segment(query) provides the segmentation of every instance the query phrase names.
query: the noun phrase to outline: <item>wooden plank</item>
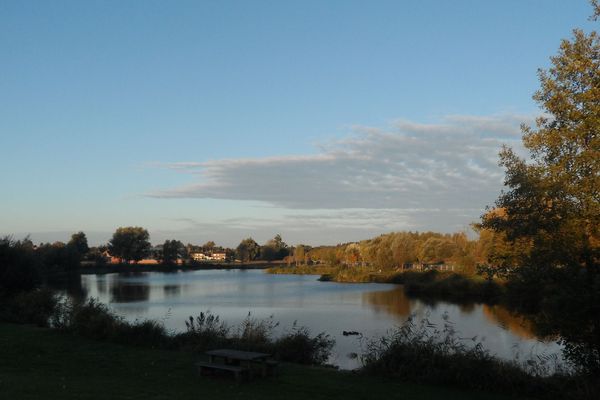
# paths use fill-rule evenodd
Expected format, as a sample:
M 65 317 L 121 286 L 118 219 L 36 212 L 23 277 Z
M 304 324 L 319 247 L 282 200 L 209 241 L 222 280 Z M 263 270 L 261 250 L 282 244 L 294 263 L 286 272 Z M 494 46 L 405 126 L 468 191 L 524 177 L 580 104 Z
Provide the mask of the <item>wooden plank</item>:
M 244 361 L 250 361 L 264 359 L 270 356 L 270 354 L 257 352 L 251 352 L 238 350 L 228 349 L 219 349 L 215 350 L 211 350 L 204 353 L 212 357 L 220 357 Z
M 194 364 L 198 367 L 200 375 L 205 370 L 212 370 L 217 371 L 221 370 L 223 371 L 232 372 L 237 383 L 241 382 L 243 374 L 249 371 L 247 368 L 222 364 L 209 363 L 205 362 L 198 362 Z
M 200 368 L 214 369 L 230 371 L 235 372 L 242 372 L 247 370 L 247 368 L 242 367 L 223 364 L 210 363 L 206 362 L 197 362 L 195 365 Z

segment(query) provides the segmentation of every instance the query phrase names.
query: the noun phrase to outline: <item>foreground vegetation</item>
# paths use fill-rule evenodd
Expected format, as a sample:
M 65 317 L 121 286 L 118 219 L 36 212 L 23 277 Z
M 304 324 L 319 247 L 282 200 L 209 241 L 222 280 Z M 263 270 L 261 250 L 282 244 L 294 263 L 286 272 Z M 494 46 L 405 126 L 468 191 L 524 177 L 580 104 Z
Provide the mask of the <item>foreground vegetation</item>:
M 151 350 L 100 342 L 51 330 L 19 325 L 0 323 L 0 352 L 2 359 L 0 366 L 0 392 L 7 399 L 128 399 L 243 399 L 330 399 L 369 399 L 378 398 L 401 399 L 504 399 L 508 397 L 475 391 L 466 391 L 400 382 L 389 379 L 337 371 L 331 369 L 284 364 L 278 379 L 260 379 L 238 386 L 231 380 L 199 377 L 192 364 L 199 358 L 193 353 L 158 350 Z
M 280 337 L 274 338 L 272 332 L 278 324 L 270 318 L 259 320 L 250 316 L 238 326 L 230 326 L 211 313 L 202 313 L 185 321 L 186 331 L 176 334 L 166 332 L 162 324 L 151 320 L 128 322 L 112 313 L 108 308 L 92 299 L 82 302 L 67 301 L 57 296 L 48 289 L 20 293 L 9 299 L 4 298 L 0 306 L 0 320 L 52 328 L 52 335 L 62 335 L 69 340 L 93 340 L 136 348 L 162 350 L 202 357 L 206 350 L 218 348 L 231 348 L 271 353 L 279 360 L 298 364 L 326 366 L 334 343 L 325 333 L 312 336 L 307 329 L 294 326 Z M 450 386 L 458 388 L 541 398 L 559 395 L 565 398 L 593 398 L 591 393 L 600 389 L 597 382 L 591 381 L 584 376 L 564 373 L 560 365 L 552 365 L 544 360 L 529 360 L 522 364 L 501 360 L 489 354 L 479 345 L 466 345 L 463 339 L 459 339 L 449 320 L 441 330 L 424 320 L 417 323 L 410 320 L 387 338 L 362 338 L 363 346 L 358 355 L 364 367 L 354 374 L 396 378 L 408 382 Z
M 193 353 L 201 353 L 209 349 L 222 348 L 233 348 L 251 351 L 268 352 L 280 360 L 304 364 L 321 365 L 327 362 L 335 341 L 323 332 L 312 337 L 307 328 L 294 326 L 275 339 L 272 332 L 279 324 L 271 319 L 257 320 L 250 315 L 238 326 L 229 326 L 218 317 L 208 312 L 190 318 L 185 322 L 186 330 L 180 333 L 170 334 L 159 321 L 147 320 L 139 320 L 129 322 L 116 315 L 103 304 L 93 299 L 82 301 L 67 299 L 57 295 L 47 288 L 18 293 L 10 298 L 0 298 L 0 321 L 28 324 L 34 324 L 40 327 L 49 327 L 65 333 L 100 340 L 122 344 L 145 347 L 187 351 Z

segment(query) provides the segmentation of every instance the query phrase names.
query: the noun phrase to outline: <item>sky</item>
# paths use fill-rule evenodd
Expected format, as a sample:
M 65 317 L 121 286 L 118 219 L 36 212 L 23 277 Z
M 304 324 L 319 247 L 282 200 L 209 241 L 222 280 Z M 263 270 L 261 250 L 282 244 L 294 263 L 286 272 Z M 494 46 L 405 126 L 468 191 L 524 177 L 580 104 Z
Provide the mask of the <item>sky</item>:
M 287 243 L 330 244 L 361 240 L 392 231 L 466 231 L 498 196 L 503 186 L 503 171 L 498 165 L 498 152 L 504 143 L 522 153 L 520 123 L 532 123 L 541 110 L 531 97 L 538 87 L 537 68 L 547 68 L 562 39 L 571 37 L 572 28 L 596 29 L 588 19 L 592 9 L 586 0 L 421 1 L 26 1 L 0 0 L 0 235 L 31 236 L 33 242 L 67 240 L 72 232 L 83 230 L 92 244 L 106 243 L 118 226 L 142 226 L 149 230 L 153 244 L 170 238 L 197 244 L 211 240 L 230 247 L 249 235 L 261 244 L 279 232 Z

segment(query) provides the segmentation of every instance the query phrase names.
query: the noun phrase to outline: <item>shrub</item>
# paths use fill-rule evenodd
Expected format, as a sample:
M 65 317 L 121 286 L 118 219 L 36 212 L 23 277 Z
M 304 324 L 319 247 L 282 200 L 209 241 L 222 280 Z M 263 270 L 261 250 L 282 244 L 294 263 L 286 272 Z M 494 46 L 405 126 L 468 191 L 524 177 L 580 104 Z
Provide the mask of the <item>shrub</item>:
M 249 314 L 235 330 L 224 323 L 216 316 L 207 311 L 194 318 L 190 316 L 186 323 L 186 332 L 178 334 L 173 337 L 174 346 L 178 348 L 200 352 L 220 347 L 228 347 L 250 351 L 256 351 L 270 353 L 280 360 L 304 364 L 325 364 L 329 358 L 335 341 L 323 332 L 312 338 L 307 328 L 294 325 L 291 331 L 274 340 L 273 338 L 275 329 L 280 325 L 271 317 L 264 319 L 258 319 Z
M 176 346 L 189 349 L 193 351 L 199 352 L 218 347 L 224 343 L 229 334 L 230 328 L 224 322 L 220 321 L 219 316 L 214 315 L 209 311 L 202 312 L 195 318 L 191 316 L 185 322 L 186 328 L 186 332 L 175 335 L 174 340 L 177 344 Z
M 248 349 L 264 347 L 268 347 L 272 341 L 273 331 L 279 326 L 279 322 L 274 321 L 272 314 L 269 318 L 263 319 L 256 319 L 249 312 L 247 316 L 242 322 L 237 333 L 232 337 L 238 341 L 241 346 Z
M 284 335 L 275 342 L 276 355 L 280 360 L 304 364 L 321 365 L 327 363 L 334 345 L 336 341 L 323 332 L 312 338 L 309 331 L 306 327 L 297 327 L 295 323 L 291 332 Z
M 38 289 L 33 291 L 17 293 L 14 297 L 6 299 L 0 309 L 0 320 L 17 323 L 30 324 L 34 324 L 41 327 L 48 327 L 52 316 L 55 312 L 58 304 L 58 299 L 52 291 L 48 289 Z
M 366 341 L 366 350 L 361 357 L 364 373 L 390 376 L 410 381 L 431 384 L 451 385 L 471 389 L 487 390 L 536 396 L 544 396 L 553 392 L 568 380 L 560 368 L 554 369 L 541 358 L 537 360 L 527 360 L 522 364 L 501 360 L 491 355 L 478 343 L 468 346 L 458 338 L 452 324 L 446 318 L 443 329 L 439 330 L 425 318 L 417 323 L 410 317 L 406 323 L 388 337 Z

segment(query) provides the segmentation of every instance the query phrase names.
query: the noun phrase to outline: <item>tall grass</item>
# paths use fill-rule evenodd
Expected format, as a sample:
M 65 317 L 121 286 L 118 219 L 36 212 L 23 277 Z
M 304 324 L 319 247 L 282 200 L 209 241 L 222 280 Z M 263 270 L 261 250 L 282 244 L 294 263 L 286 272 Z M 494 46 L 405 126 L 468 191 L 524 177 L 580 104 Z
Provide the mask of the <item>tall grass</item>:
M 186 323 L 186 332 L 175 335 L 173 339 L 179 346 L 196 352 L 200 352 L 219 347 L 227 347 L 244 350 L 266 352 L 272 354 L 279 360 L 293 362 L 302 364 L 323 365 L 327 363 L 335 342 L 329 335 L 322 332 L 312 337 L 307 327 L 300 327 L 294 324 L 291 329 L 280 336 L 275 338 L 274 331 L 280 324 L 271 317 L 264 319 L 258 319 L 249 314 L 237 327 L 232 327 L 221 321 L 219 317 L 208 312 L 202 312 L 196 317 L 190 317 Z
M 387 376 L 418 383 L 445 385 L 543 398 L 596 398 L 592 394 L 600 388 L 597 382 L 583 379 L 579 376 L 570 374 L 557 362 L 556 358 L 543 356 L 533 359 L 506 361 L 491 355 L 475 337 L 467 341 L 460 338 L 453 325 L 446 317 L 441 328 L 431 323 L 427 318 L 417 321 L 412 316 L 404 324 L 387 336 L 376 339 L 363 339 L 363 351 L 360 357 L 363 373 Z

